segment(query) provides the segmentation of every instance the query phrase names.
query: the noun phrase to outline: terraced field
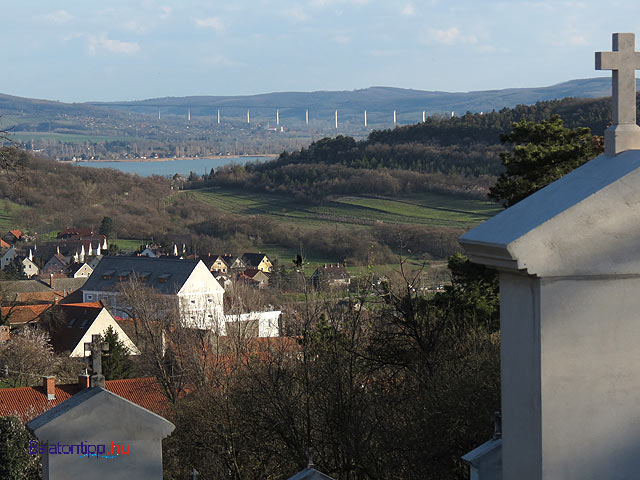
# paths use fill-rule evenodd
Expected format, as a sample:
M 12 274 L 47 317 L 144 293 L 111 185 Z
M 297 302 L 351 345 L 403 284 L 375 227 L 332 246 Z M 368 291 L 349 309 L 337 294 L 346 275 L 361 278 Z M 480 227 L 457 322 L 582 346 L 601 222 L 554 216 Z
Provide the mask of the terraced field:
M 341 223 L 347 226 L 371 225 L 379 222 L 395 224 L 414 224 L 446 227 L 469 228 L 478 224 L 496 214 L 501 209 L 495 203 L 435 193 L 415 194 L 393 198 L 362 196 L 344 196 L 320 206 L 298 203 L 285 196 L 224 190 L 203 189 L 187 193 L 197 199 L 222 211 L 235 214 L 266 215 L 283 222 L 292 222 L 301 227 Z

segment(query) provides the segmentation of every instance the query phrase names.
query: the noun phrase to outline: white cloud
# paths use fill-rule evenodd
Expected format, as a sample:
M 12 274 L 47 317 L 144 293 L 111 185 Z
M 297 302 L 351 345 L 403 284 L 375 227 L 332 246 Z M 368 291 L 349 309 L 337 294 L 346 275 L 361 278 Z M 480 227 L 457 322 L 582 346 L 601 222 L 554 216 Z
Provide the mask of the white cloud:
M 167 6 L 160 6 L 159 8 L 160 12 L 159 17 L 164 20 L 169 17 L 172 11 L 171 7 Z
M 409 3 L 402 9 L 401 14 L 404 16 L 414 16 L 415 14 L 415 9 L 411 3 Z
M 109 38 L 105 33 L 99 36 L 91 35 L 88 36 L 88 51 L 90 55 L 95 55 L 102 51 L 111 53 L 131 55 L 137 53 L 140 49 L 139 43 L 133 42 L 126 42 Z
M 584 46 L 588 45 L 589 42 L 587 40 L 584 35 L 579 34 L 575 34 L 573 35 L 569 35 L 568 42 L 571 46 Z
M 303 22 L 308 20 L 309 16 L 302 8 L 298 6 L 293 6 L 295 7 L 288 8 L 283 11 L 284 15 L 291 20 L 295 22 Z
M 479 45 L 475 47 L 476 51 L 483 53 L 494 53 L 498 51 L 499 50 L 495 47 L 491 45 Z
M 368 4 L 370 0 L 311 0 L 311 5 L 318 7 L 323 7 L 335 5 L 349 4 L 356 5 L 364 5 Z
M 344 45 L 345 45 L 351 42 L 351 37 L 348 35 L 337 35 L 333 37 L 333 39 L 336 43 Z
M 234 61 L 223 55 L 213 55 L 203 58 L 204 63 L 213 66 L 220 66 L 231 67 L 244 66 L 243 62 Z
M 70 22 L 74 17 L 65 10 L 60 10 L 58 11 L 49 13 L 44 15 L 44 19 L 49 22 L 57 24 L 62 24 Z
M 446 30 L 434 29 L 429 29 L 427 37 L 423 43 L 435 43 L 447 45 L 466 44 L 477 44 L 477 38 L 473 35 L 464 35 L 457 27 L 453 27 Z
M 225 26 L 221 20 L 217 17 L 208 17 L 210 18 L 195 19 L 195 23 L 197 27 L 202 28 L 210 28 L 214 29 L 217 33 L 221 33 L 225 30 Z
M 369 55 L 373 56 L 374 57 L 397 57 L 405 53 L 401 50 L 397 49 L 373 49 L 368 51 Z

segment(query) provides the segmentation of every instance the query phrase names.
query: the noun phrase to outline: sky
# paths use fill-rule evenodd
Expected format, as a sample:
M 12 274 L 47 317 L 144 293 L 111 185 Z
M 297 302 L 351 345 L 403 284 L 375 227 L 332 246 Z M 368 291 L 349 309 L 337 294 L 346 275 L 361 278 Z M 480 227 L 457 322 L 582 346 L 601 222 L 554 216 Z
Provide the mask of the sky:
M 612 32 L 640 32 L 640 2 L 629 0 L 589 1 L 397 0 L 175 0 L 43 1 L 45 0 L 3 2 L 0 32 L 2 67 L 0 74 L 0 93 L 68 102 L 133 100 L 170 96 L 207 95 L 244 95 L 283 91 L 350 90 L 380 86 L 446 91 L 464 91 L 547 86 L 573 79 L 611 75 L 594 70 L 594 51 L 610 51 Z

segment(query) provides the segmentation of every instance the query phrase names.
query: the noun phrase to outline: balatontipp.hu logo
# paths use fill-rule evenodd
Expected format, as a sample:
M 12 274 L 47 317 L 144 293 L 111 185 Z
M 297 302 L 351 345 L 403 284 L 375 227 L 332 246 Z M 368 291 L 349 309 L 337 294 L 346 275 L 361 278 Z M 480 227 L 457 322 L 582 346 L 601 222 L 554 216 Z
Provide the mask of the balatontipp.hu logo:
M 29 442 L 29 453 L 33 455 L 43 455 L 47 453 L 51 455 L 78 455 L 87 457 L 108 458 L 114 458 L 121 454 L 130 455 L 130 445 L 120 445 L 112 441 L 110 446 L 102 444 L 93 444 L 82 442 L 78 444 L 65 444 L 59 443 L 51 444 L 48 442 L 42 443 L 35 440 Z

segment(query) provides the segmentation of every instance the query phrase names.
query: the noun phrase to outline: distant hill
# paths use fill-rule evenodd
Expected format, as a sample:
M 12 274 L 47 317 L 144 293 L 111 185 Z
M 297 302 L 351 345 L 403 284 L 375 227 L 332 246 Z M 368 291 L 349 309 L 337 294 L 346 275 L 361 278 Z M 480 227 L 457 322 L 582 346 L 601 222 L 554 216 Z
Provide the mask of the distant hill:
M 470 112 L 487 112 L 546 100 L 561 99 L 566 97 L 587 98 L 605 97 L 611 95 L 611 79 L 605 77 L 567 81 L 553 86 L 534 88 L 515 88 L 499 90 L 460 92 L 427 91 L 377 86 L 351 91 L 279 92 L 245 96 L 209 96 L 167 97 L 128 102 L 90 103 L 94 106 L 128 110 L 140 113 L 161 110 L 168 113 L 184 114 L 185 109 L 191 109 L 192 114 L 214 116 L 220 108 L 225 115 L 238 116 L 246 115 L 246 109 L 252 109 L 254 115 L 272 115 L 275 109 L 280 109 L 281 116 L 293 116 L 303 122 L 305 109 L 309 109 L 312 118 L 333 119 L 334 111 L 339 110 L 339 121 L 362 121 L 363 111 L 367 110 L 369 122 L 374 125 L 383 114 L 388 121 L 395 109 L 399 116 L 398 123 L 414 123 L 421 120 L 422 110 L 429 115 L 454 111 L 458 115 Z
M 245 96 L 206 96 L 168 97 L 126 102 L 65 103 L 47 100 L 33 99 L 0 94 L 0 116 L 17 114 L 40 115 L 67 115 L 87 117 L 100 117 L 110 111 L 116 110 L 157 115 L 158 110 L 167 115 L 184 115 L 190 108 L 192 115 L 205 116 L 216 116 L 219 108 L 225 119 L 245 117 L 247 109 L 251 109 L 253 119 L 273 118 L 275 109 L 279 108 L 281 117 L 303 123 L 305 116 L 305 109 L 309 109 L 312 121 L 323 120 L 329 122 L 333 120 L 334 110 L 338 110 L 340 123 L 362 123 L 363 111 L 367 110 L 370 125 L 391 122 L 393 110 L 397 111 L 399 124 L 416 123 L 421 120 L 423 110 L 429 115 L 454 112 L 458 115 L 468 112 L 485 112 L 548 100 L 559 99 L 567 97 L 590 98 L 610 96 L 611 80 L 603 77 L 568 81 L 548 87 L 459 92 L 427 91 L 377 86 L 351 91 L 279 92 Z

